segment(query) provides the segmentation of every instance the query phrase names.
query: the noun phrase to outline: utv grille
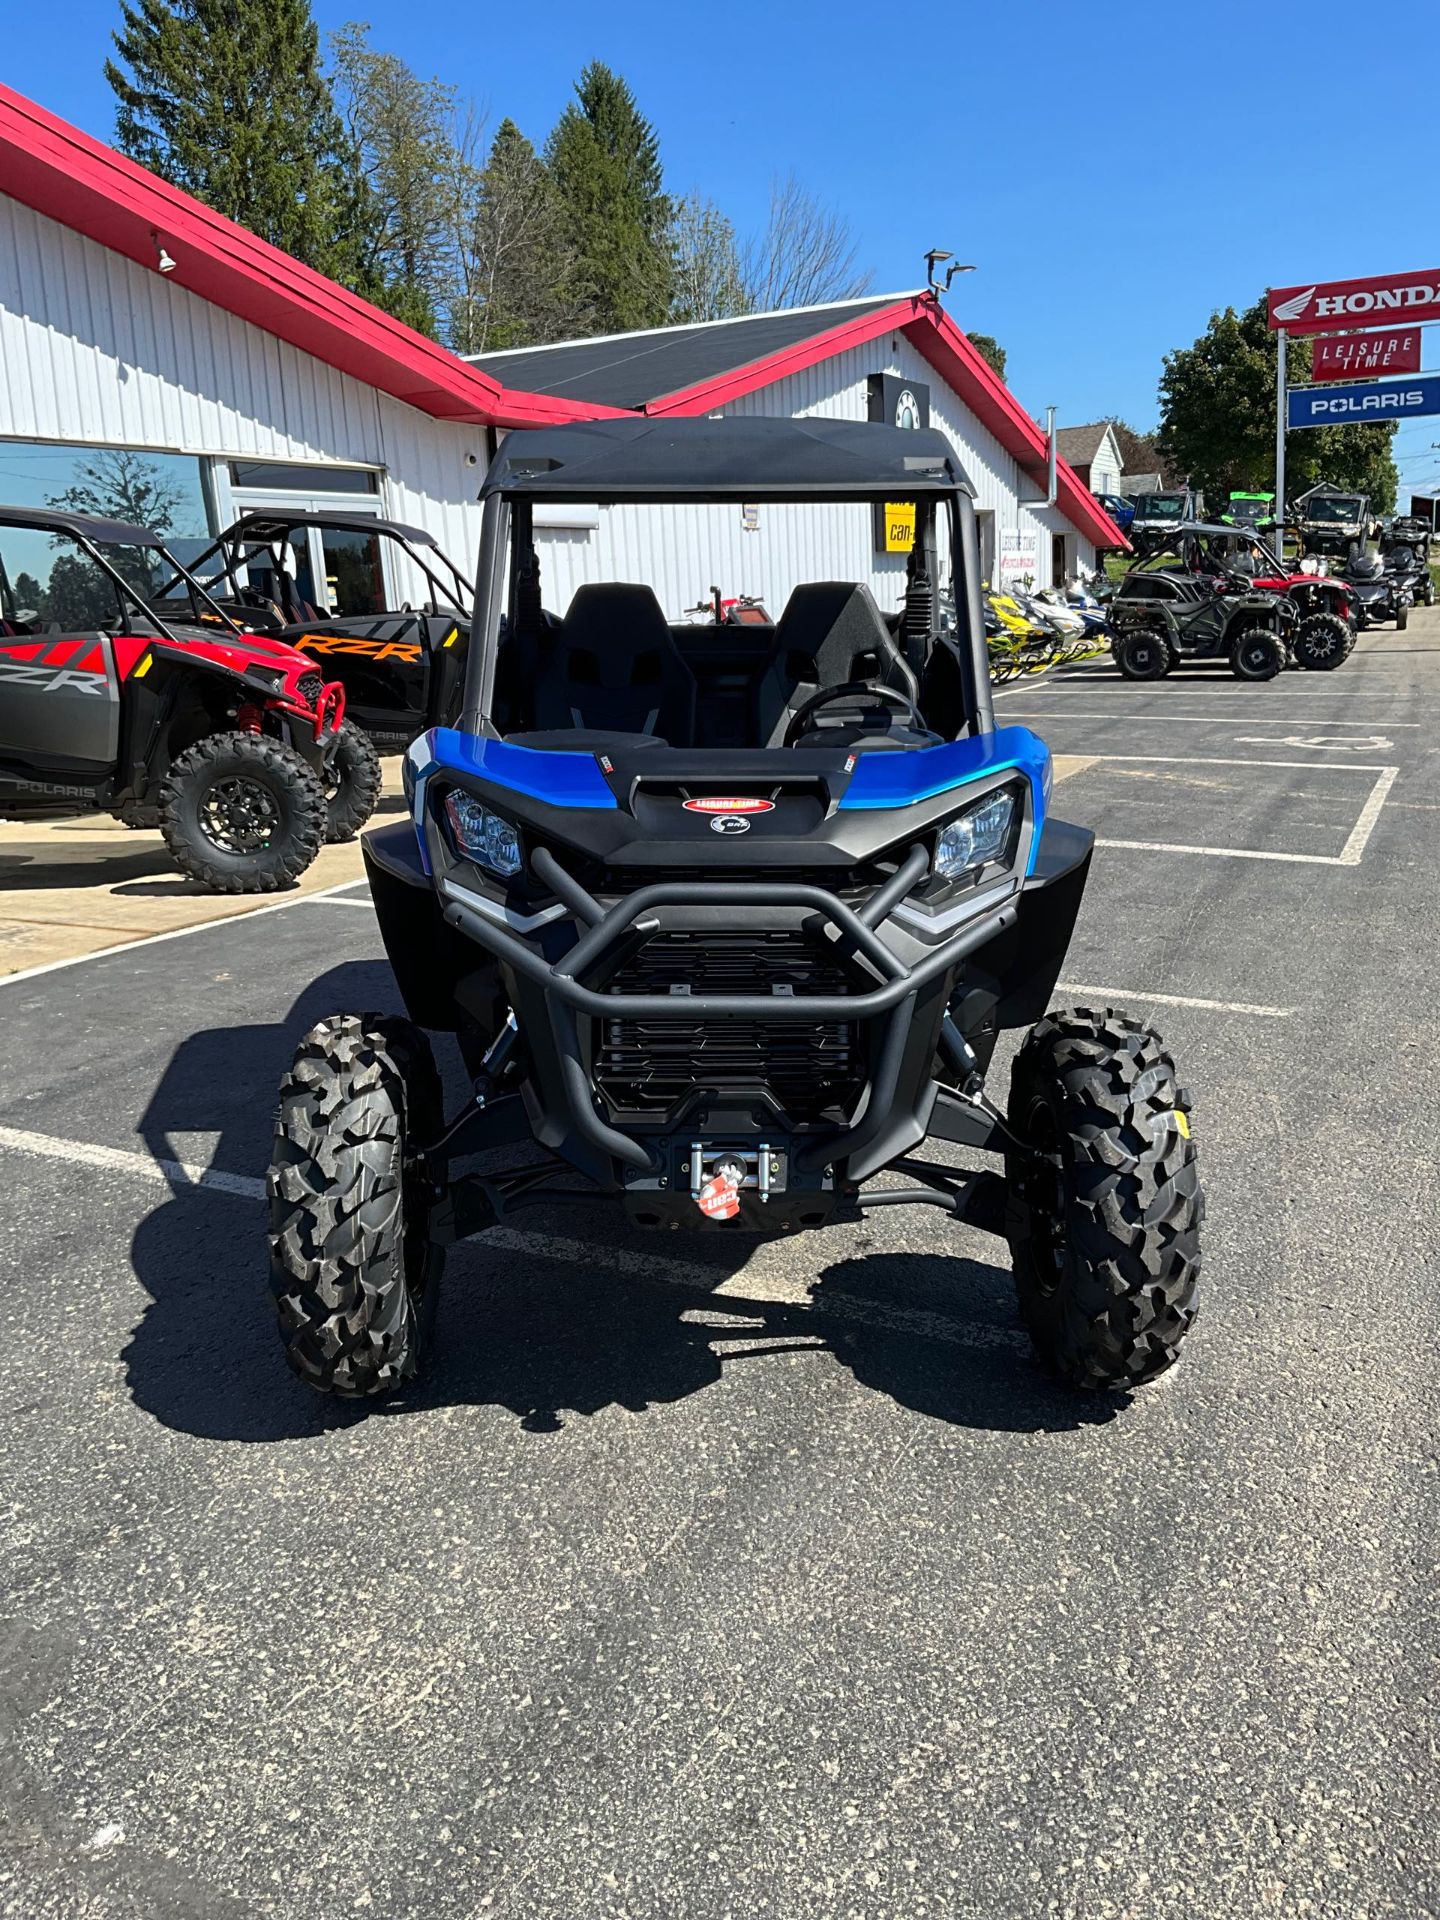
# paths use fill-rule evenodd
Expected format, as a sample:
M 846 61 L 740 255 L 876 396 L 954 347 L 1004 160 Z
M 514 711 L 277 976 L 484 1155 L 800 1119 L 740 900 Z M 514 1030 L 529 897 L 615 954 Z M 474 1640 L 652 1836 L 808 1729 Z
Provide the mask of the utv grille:
M 741 1098 L 766 1089 L 795 1124 L 847 1117 L 858 1100 L 864 1079 L 863 1060 L 854 1022 L 685 1020 L 679 993 L 676 1018 L 659 1020 L 603 1019 L 597 1032 L 595 1077 L 598 1089 L 613 1112 L 663 1115 L 696 1085 Z M 778 989 L 795 995 L 845 995 L 858 986 L 842 959 L 822 940 L 798 928 L 738 933 L 673 931 L 656 934 L 616 972 L 609 984 L 614 991 L 659 994 L 686 987 L 693 993 L 770 994 Z
M 297 688 L 301 697 L 312 706 L 318 701 L 325 683 L 319 671 L 303 674 L 297 683 Z

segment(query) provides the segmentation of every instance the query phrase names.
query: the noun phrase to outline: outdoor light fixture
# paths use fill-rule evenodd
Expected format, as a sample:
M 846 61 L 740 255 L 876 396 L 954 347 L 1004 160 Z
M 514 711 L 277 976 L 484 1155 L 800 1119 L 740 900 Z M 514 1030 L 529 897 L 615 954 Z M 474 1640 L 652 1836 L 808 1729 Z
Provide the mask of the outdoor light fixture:
M 177 262 L 168 250 L 158 234 L 151 234 L 156 250 L 158 272 L 167 275 L 175 270 Z
M 938 297 L 948 290 L 954 278 L 959 274 L 977 270 L 974 265 L 954 263 L 952 254 L 948 250 L 932 249 L 925 256 L 927 267 L 927 284 L 930 291 Z M 946 270 L 943 286 L 938 277 L 939 263 L 952 261 Z

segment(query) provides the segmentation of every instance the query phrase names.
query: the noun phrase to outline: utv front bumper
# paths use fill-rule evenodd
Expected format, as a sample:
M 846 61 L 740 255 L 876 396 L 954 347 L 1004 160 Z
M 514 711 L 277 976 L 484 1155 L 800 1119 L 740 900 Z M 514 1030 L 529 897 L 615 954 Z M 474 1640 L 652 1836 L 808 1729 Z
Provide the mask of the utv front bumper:
M 363 848 L 383 935 L 411 1016 L 424 1026 L 495 1031 L 512 1008 L 524 1058 L 517 1091 L 479 1111 L 453 1144 L 467 1151 L 529 1139 L 623 1201 L 638 1225 L 710 1226 L 695 1198 L 720 1163 L 743 1167 L 738 1227 L 775 1233 L 818 1224 L 852 1209 L 859 1184 L 933 1137 L 994 1146 L 991 1128 L 973 1099 L 1000 1028 L 1030 1024 L 1047 1008 L 1074 925 L 1094 842 L 1087 831 L 1050 819 L 1028 877 L 1013 874 L 979 892 L 959 919 L 903 911 L 930 871 L 927 849 L 911 847 L 885 881 L 861 893 L 793 879 L 659 878 L 619 897 L 596 896 L 542 846 L 530 862 L 556 903 L 545 914 L 518 916 L 424 869 L 413 830 L 404 823 L 367 835 Z

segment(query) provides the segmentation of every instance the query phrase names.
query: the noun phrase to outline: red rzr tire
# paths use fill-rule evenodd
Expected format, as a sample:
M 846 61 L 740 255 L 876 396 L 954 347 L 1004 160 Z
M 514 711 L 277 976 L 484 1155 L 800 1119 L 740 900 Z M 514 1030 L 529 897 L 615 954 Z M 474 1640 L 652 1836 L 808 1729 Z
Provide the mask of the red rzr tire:
M 368 735 L 348 720 L 339 728 L 322 776 L 327 806 L 326 841 L 333 844 L 352 840 L 369 819 L 379 801 L 383 777 L 379 753 Z
M 191 746 L 173 761 L 159 790 L 159 824 L 172 857 L 183 871 L 213 891 L 232 893 L 269 892 L 292 886 L 317 857 L 324 836 L 325 796 L 319 778 L 292 748 L 265 736 L 237 731 L 210 735 Z

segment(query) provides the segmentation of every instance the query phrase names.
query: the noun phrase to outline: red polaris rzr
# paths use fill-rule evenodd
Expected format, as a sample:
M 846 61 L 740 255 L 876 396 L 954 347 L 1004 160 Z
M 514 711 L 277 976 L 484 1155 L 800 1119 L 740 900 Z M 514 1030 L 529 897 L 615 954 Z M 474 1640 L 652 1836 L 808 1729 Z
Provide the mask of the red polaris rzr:
M 349 840 L 367 820 L 379 796 L 381 768 L 371 742 L 345 721 L 343 688 L 324 682 L 311 661 L 286 643 L 238 627 L 169 554 L 159 536 L 141 527 L 51 508 L 0 507 L 0 813 L 15 817 L 97 808 L 135 826 L 159 825 L 178 867 L 206 886 L 220 892 L 268 892 L 294 884 L 327 840 Z M 168 575 L 163 601 L 146 604 Z

